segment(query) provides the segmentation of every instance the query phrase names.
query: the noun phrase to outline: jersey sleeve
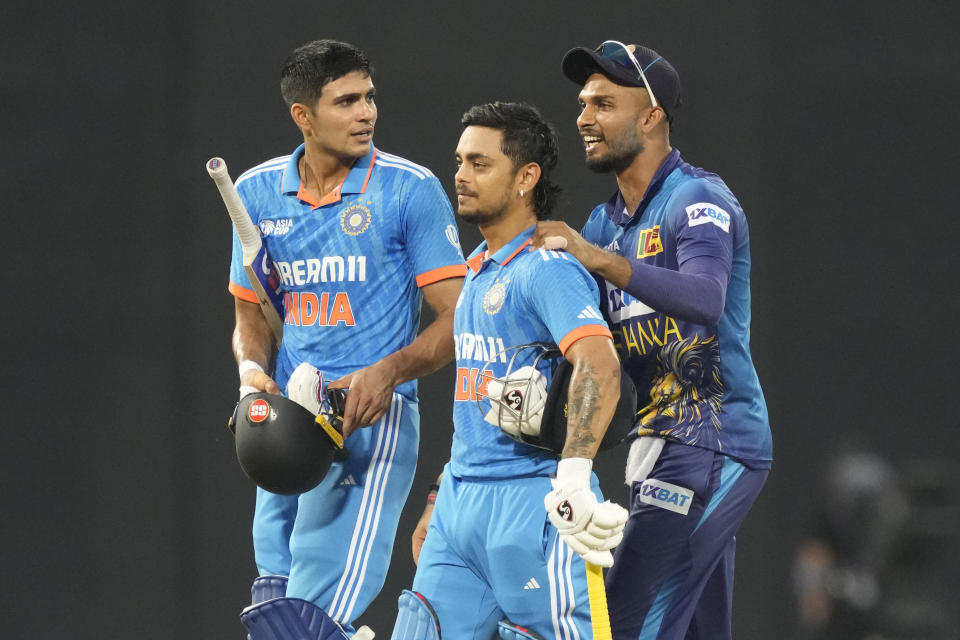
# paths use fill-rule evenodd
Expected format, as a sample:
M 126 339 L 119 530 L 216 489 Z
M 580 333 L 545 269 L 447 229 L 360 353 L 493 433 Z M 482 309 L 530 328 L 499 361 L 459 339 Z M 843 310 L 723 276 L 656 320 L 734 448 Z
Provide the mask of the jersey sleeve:
M 412 263 L 417 285 L 421 287 L 449 278 L 465 276 L 467 269 L 461 249 L 453 212 L 448 198 L 436 177 L 428 176 L 409 185 L 403 197 L 401 208 L 407 252 Z
M 228 288 L 229 292 L 237 298 L 250 302 L 257 303 L 258 299 L 251 285 L 242 263 L 242 250 L 235 230 L 233 233 L 233 245 L 229 275 L 229 281 Z
M 595 281 L 581 264 L 566 252 L 537 250 L 531 258 L 531 276 L 527 281 L 526 295 L 535 312 L 549 331 L 554 341 L 564 353 L 575 341 L 588 336 L 603 336 L 612 339 L 612 335 L 598 307 L 599 292 Z
M 671 202 L 670 221 L 676 240 L 676 253 L 677 263 L 681 270 L 685 262 L 691 258 L 708 257 L 718 260 L 723 266 L 725 277 L 731 274 L 735 227 L 739 220 L 739 204 L 721 188 L 705 180 L 696 180 L 688 183 L 678 190 Z

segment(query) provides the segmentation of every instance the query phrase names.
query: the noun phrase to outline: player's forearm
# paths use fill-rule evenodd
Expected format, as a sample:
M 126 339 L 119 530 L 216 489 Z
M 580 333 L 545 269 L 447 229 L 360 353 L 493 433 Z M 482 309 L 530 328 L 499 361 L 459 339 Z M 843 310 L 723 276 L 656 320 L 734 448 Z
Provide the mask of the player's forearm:
M 608 362 L 609 358 L 585 358 L 579 362 L 575 363 L 568 391 L 567 416 L 568 434 L 562 454 L 563 458 L 575 457 L 592 459 L 595 455 L 616 409 L 620 391 L 620 370 L 619 361 L 614 357 L 612 362 Z
M 632 272 L 630 261 L 624 257 L 595 246 L 588 244 L 589 248 L 580 262 L 591 272 L 600 276 L 617 287 L 623 289 L 628 285 Z
M 440 313 L 434 321 L 421 332 L 411 344 L 385 357 L 378 364 L 392 376 L 394 386 L 432 373 L 451 361 L 454 355 L 453 326 L 453 309 Z
M 724 308 L 728 267 L 721 259 L 707 256 L 688 259 L 678 271 L 633 260 L 627 261 L 631 268 L 629 282 L 621 288 L 651 308 L 676 318 L 710 327 L 718 322 Z
M 237 363 L 249 360 L 257 363 L 266 371 L 270 370 L 274 352 L 275 341 L 268 325 L 258 305 L 237 299 L 235 307 L 236 317 L 236 323 L 232 337 L 232 347 Z
M 382 373 L 394 386 L 430 374 L 451 361 L 454 356 L 453 325 L 454 309 L 462 287 L 463 279 L 458 277 L 438 281 L 425 286 L 422 291 L 425 300 L 435 315 L 434 321 L 421 332 L 411 344 L 391 354 L 377 363 Z
M 655 310 L 683 320 L 706 326 L 715 325 L 722 313 L 725 300 L 726 283 L 723 276 L 728 272 L 721 260 L 707 256 L 691 259 L 678 271 L 641 262 L 606 251 L 598 247 L 592 247 L 583 264 L 588 269 Z

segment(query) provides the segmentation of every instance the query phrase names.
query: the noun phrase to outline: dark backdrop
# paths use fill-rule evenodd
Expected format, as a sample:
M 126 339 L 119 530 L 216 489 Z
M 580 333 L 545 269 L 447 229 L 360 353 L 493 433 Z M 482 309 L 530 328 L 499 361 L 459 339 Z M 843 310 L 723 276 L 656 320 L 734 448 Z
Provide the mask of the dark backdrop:
M 203 162 L 215 154 L 226 158 L 234 172 L 293 150 L 299 138 L 278 95 L 278 68 L 288 49 L 317 37 L 338 37 L 363 47 L 375 63 L 379 108 L 377 146 L 429 166 L 451 189 L 459 116 L 468 106 L 498 98 L 537 103 L 561 131 L 563 203 L 559 217 L 576 224 L 614 189 L 613 178 L 586 172 L 575 127 L 577 89 L 560 75 L 559 60 L 568 48 L 614 38 L 645 43 L 667 55 L 682 76 L 686 99 L 673 140 L 689 161 L 720 173 L 743 203 L 751 225 L 753 261 L 753 352 L 770 408 L 777 458 L 767 486 L 740 533 L 735 618 L 739 638 L 770 638 L 793 626 L 788 567 L 793 545 L 807 529 L 822 498 L 816 490 L 825 455 L 851 438 L 896 460 L 950 459 L 958 453 L 952 398 L 958 383 L 956 212 L 957 9 L 945 3 L 564 3 L 551 1 L 464 3 L 201 3 L 174 0 L 154 3 L 41 3 L 0 9 L 4 249 L 2 568 L 5 636 L 23 638 L 242 638 L 237 617 L 254 574 L 249 532 L 254 490 L 237 466 L 225 420 L 236 398 L 236 371 L 229 348 L 233 301 L 226 291 L 230 226 Z M 427 484 L 448 452 L 452 374 L 449 367 L 423 382 L 424 435 L 420 471 L 402 522 L 387 586 L 361 621 L 388 637 L 397 593 L 412 580 L 409 539 Z M 600 459 L 605 491 L 622 501 L 622 451 Z M 943 558 L 942 578 L 956 585 L 956 559 Z M 477 244 L 475 229 L 461 228 L 464 248 Z

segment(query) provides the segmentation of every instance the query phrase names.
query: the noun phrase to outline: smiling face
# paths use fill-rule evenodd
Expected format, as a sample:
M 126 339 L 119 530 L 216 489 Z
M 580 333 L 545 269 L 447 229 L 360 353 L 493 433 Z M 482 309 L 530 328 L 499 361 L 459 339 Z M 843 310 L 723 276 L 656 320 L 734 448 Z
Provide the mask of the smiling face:
M 652 107 L 645 88 L 626 87 L 616 84 L 603 75 L 596 72 L 589 77 L 579 95 L 580 113 L 577 119 L 577 125 L 584 142 L 586 154 L 585 158 L 588 168 L 598 173 L 613 172 L 619 173 L 628 167 L 644 148 L 639 125 L 641 116 Z
M 324 85 L 320 98 L 311 110 L 300 104 L 294 104 L 291 108 L 295 119 L 300 126 L 307 144 L 326 154 L 347 160 L 355 159 L 365 156 L 369 150 L 378 113 L 375 101 L 375 89 L 370 75 L 360 71 L 354 71 Z M 301 113 L 298 118 L 297 108 Z
M 456 160 L 458 168 L 455 178 L 459 215 L 464 221 L 482 226 L 490 224 L 503 218 L 511 203 L 511 196 L 515 193 L 517 173 L 510 158 L 501 151 L 502 131 L 493 128 L 477 126 L 469 126 L 464 129 L 456 150 Z

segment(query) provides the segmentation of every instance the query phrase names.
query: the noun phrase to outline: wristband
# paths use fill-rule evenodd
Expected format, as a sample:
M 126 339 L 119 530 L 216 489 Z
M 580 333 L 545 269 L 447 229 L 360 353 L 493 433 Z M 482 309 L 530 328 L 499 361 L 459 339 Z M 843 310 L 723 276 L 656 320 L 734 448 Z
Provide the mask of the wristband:
M 264 369 L 256 362 L 252 360 L 243 360 L 238 366 L 239 377 L 242 378 L 247 371 L 251 370 L 255 370 L 261 373 L 264 373 Z
M 556 481 L 558 488 L 562 486 L 573 489 L 583 488 L 584 489 L 589 489 L 591 476 L 592 464 L 592 460 L 585 458 L 574 457 L 561 459 L 558 463 L 556 477 Z
M 435 484 L 430 484 L 427 499 L 427 504 L 435 504 L 436 500 L 439 489 L 439 485 Z

